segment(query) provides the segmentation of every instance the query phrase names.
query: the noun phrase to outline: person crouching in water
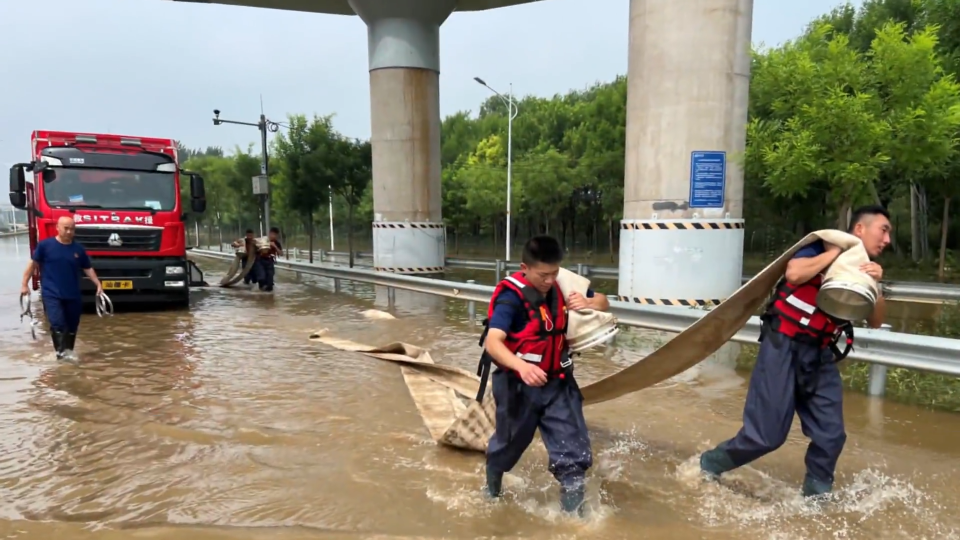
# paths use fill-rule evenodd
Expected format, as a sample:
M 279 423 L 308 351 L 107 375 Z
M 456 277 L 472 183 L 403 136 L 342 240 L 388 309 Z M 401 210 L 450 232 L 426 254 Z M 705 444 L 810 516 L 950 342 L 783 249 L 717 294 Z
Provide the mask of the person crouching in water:
M 560 484 L 560 502 L 564 511 L 581 514 L 585 491 L 585 473 L 592 465 L 591 445 L 582 410 L 583 399 L 576 381 L 565 334 L 567 329 L 567 310 L 591 309 L 605 311 L 610 307 L 605 295 L 588 291 L 585 298 L 576 292 L 564 298 L 556 280 L 564 254 L 559 242 L 550 236 L 538 236 L 529 240 L 523 248 L 521 270 L 503 280 L 494 291 L 481 344 L 486 348 L 480 363 L 481 378 L 480 397 L 484 392 L 491 363 L 497 367 L 492 375 L 492 391 L 496 404 L 496 430 L 489 442 L 486 454 L 486 491 L 492 497 L 500 497 L 504 473 L 511 471 L 531 442 L 538 427 L 549 456 L 549 469 Z
M 57 236 L 45 239 L 38 243 L 24 272 L 21 287 L 21 296 L 29 296 L 28 282 L 39 267 L 41 278 L 41 300 L 50 326 L 52 339 L 58 359 L 74 360 L 75 343 L 83 309 L 81 291 L 81 273 L 85 274 L 96 287 L 96 293 L 99 297 L 103 292 L 102 287 L 85 249 L 73 240 L 75 232 L 75 221 L 70 217 L 60 217 L 57 223 Z
M 842 403 L 842 380 L 837 364 L 835 339 L 841 331 L 852 331 L 848 322 L 834 320 L 814 306 L 824 271 L 842 253 L 839 247 L 818 241 L 797 251 L 791 260 L 763 319 L 760 348 L 750 381 L 743 413 L 743 426 L 735 437 L 700 455 L 700 468 L 707 478 L 715 479 L 721 474 L 752 462 L 782 446 L 788 437 L 795 411 L 800 419 L 803 433 L 811 439 L 806 454 L 806 474 L 802 489 L 804 498 L 828 494 L 833 488 L 835 469 L 846 440 Z M 891 225 L 888 212 L 879 205 L 858 208 L 852 215 L 850 233 L 861 239 L 871 259 L 878 257 L 890 242 Z M 868 321 L 870 327 L 879 328 L 885 317 L 885 301 L 880 296 Z M 882 279 L 882 268 L 875 262 L 869 262 L 859 268 L 878 282 Z
M 269 249 L 261 252 L 259 257 L 261 268 L 259 286 L 259 290 L 267 292 L 273 292 L 274 286 L 275 268 L 277 257 L 283 255 L 283 251 L 281 242 L 279 238 L 280 232 L 277 227 L 272 227 L 269 231 L 268 235 L 269 241 Z

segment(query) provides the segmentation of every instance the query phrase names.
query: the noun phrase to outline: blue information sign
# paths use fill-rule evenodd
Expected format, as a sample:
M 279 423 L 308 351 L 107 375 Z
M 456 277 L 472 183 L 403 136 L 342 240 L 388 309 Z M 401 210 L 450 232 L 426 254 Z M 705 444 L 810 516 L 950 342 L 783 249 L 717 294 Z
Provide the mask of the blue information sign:
M 691 155 L 690 188 L 689 208 L 720 208 L 724 207 L 725 193 L 726 153 L 722 151 L 694 151 Z

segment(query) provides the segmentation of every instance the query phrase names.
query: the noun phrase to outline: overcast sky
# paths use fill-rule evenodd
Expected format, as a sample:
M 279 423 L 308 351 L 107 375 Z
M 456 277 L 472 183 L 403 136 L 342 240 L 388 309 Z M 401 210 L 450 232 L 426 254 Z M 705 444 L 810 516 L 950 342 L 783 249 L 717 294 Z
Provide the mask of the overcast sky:
M 257 121 L 262 93 L 267 117 L 282 120 L 287 113 L 335 114 L 335 127 L 349 136 L 368 138 L 370 129 L 366 30 L 360 18 L 155 0 L 0 0 L 0 167 L 29 159 L 29 136 L 34 129 L 56 129 L 176 138 L 191 147 L 246 145 L 258 139 L 255 128 L 211 125 L 212 108 L 220 108 L 225 119 Z M 612 79 L 626 70 L 629 0 L 549 0 L 487 12 L 453 14 L 441 29 L 441 115 L 476 109 L 489 92 L 471 79 L 478 75 L 503 93 L 512 81 L 516 94 L 550 95 Z M 839 0 L 755 0 L 753 42 L 774 45 L 799 34 L 810 19 L 843 2 Z

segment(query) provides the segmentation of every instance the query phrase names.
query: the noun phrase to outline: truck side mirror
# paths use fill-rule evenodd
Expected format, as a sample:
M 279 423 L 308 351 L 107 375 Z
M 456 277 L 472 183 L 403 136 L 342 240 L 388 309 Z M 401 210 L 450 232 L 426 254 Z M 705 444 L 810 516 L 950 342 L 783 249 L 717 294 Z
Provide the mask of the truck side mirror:
M 9 175 L 9 199 L 12 206 L 23 210 L 26 206 L 25 181 L 25 174 L 22 165 L 16 164 L 10 168 Z
M 204 179 L 199 174 L 195 174 L 191 173 L 190 176 L 191 193 L 191 197 L 195 199 L 205 199 L 205 192 Z
M 9 178 L 9 192 L 25 192 L 25 174 L 22 165 L 17 164 L 10 167 Z
M 191 208 L 194 213 L 204 213 L 206 208 L 205 189 L 203 177 L 198 174 L 190 174 L 191 194 Z

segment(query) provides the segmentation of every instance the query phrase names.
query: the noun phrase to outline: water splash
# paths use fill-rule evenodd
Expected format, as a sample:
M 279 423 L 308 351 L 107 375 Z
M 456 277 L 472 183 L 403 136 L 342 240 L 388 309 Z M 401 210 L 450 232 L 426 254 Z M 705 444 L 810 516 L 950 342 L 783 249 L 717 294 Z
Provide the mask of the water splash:
M 748 466 L 726 473 L 719 482 L 705 480 L 699 469 L 699 455 L 682 462 L 676 469 L 675 476 L 685 490 L 694 492 L 700 519 L 711 527 L 734 527 L 753 532 L 760 532 L 770 538 L 936 538 L 941 539 L 958 538 L 957 528 L 942 522 L 943 508 L 937 500 L 906 479 L 893 477 L 874 469 L 864 469 L 853 475 L 849 482 L 838 482 L 839 487 L 822 501 L 811 501 L 802 496 L 797 484 L 777 479 Z

